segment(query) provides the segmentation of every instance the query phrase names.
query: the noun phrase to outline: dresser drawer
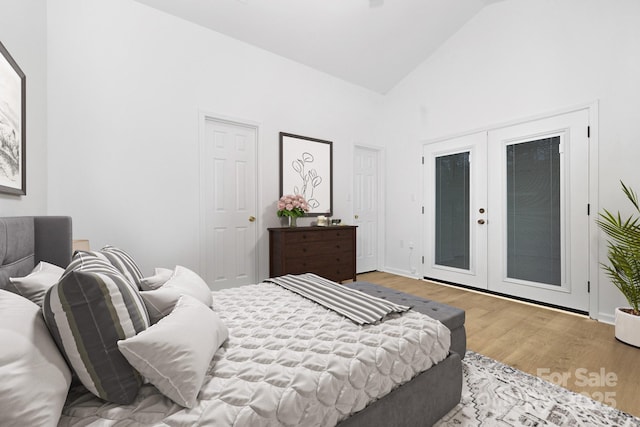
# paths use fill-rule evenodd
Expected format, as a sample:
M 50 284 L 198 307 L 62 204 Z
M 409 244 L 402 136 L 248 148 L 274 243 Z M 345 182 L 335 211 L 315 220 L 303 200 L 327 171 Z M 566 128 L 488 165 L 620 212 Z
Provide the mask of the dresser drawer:
M 285 264 L 287 268 L 301 265 L 308 269 L 313 269 L 322 268 L 336 264 L 350 262 L 352 254 L 349 252 L 343 252 L 339 253 L 336 253 L 325 256 L 301 257 L 290 257 L 285 260 Z M 313 271 L 314 270 L 309 270 L 306 272 Z
M 341 240 L 329 241 L 307 242 L 294 244 L 286 244 L 284 248 L 284 256 L 288 258 L 315 257 L 320 257 L 326 255 L 330 255 L 334 253 L 351 252 L 352 248 L 352 244 L 351 239 L 343 238 Z
M 351 230 L 339 229 L 345 226 L 337 226 L 335 227 L 324 227 L 324 230 L 320 231 L 300 231 L 285 233 L 283 239 L 286 244 L 297 244 L 307 242 L 332 241 L 337 239 L 350 240 L 353 233 Z
M 329 260 L 301 259 L 297 260 L 290 260 L 286 265 L 287 274 L 291 274 L 314 273 L 326 278 L 333 280 L 343 280 L 346 278 L 351 278 L 353 269 L 351 259 L 347 259 L 343 258 L 339 258 L 335 261 Z M 339 274 L 338 279 L 334 278 Z

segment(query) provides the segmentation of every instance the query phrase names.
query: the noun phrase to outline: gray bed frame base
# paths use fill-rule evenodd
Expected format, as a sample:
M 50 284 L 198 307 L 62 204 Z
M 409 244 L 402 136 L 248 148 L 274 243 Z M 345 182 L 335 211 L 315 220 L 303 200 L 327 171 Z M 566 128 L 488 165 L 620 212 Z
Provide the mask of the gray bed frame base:
M 338 423 L 337 427 L 422 427 L 431 426 L 444 416 L 460 402 L 462 390 L 462 369 L 460 356 L 453 351 L 445 360 L 416 376 L 409 382 L 404 384 L 382 398 L 368 405 L 365 409 Z
M 451 329 L 458 329 L 456 347 L 461 354 L 451 351 L 447 358 L 368 406 L 361 411 L 340 422 L 337 427 L 421 427 L 430 426 L 446 414 L 459 403 L 462 389 L 462 373 L 461 358 L 466 341 L 461 341 L 464 337 L 464 313 L 449 312 L 445 324 Z M 71 260 L 72 252 L 72 223 L 70 217 L 42 216 L 8 217 L 0 218 L 0 289 L 5 288 L 9 282 L 8 277 L 20 277 L 29 274 L 38 262 L 45 261 L 65 268 Z M 394 292 L 388 299 L 405 298 L 408 294 L 399 295 L 396 291 L 375 285 L 362 283 L 363 288 L 377 292 Z M 441 309 L 436 303 L 423 300 L 427 310 Z M 412 301 L 416 309 L 423 303 L 419 301 Z

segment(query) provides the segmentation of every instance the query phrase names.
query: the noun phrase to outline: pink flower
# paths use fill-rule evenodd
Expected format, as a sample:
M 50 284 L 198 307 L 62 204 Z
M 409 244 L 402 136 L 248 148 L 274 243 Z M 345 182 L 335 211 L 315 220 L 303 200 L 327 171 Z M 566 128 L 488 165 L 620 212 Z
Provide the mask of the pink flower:
M 284 216 L 293 216 L 298 217 L 302 216 L 309 211 L 309 205 L 303 196 L 298 194 L 288 194 L 282 196 L 278 199 L 277 206 L 277 213 L 279 217 Z

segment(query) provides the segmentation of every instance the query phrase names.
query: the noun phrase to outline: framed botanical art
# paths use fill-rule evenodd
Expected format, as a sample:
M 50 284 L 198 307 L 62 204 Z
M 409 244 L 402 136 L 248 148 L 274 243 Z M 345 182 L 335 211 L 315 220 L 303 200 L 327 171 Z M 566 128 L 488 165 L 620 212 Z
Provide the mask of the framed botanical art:
M 26 111 L 25 104 L 26 88 L 25 75 L 0 41 L 0 193 L 26 195 L 26 160 L 25 119 Z
M 280 137 L 280 196 L 287 194 L 301 195 L 306 199 L 310 209 L 306 216 L 332 215 L 332 142 L 324 140 L 281 132 Z

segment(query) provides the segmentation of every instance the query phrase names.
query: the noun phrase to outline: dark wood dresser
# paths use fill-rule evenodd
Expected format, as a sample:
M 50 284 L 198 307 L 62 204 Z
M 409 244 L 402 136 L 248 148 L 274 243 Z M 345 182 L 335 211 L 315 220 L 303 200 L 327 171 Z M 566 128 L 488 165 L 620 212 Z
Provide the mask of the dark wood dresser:
M 315 227 L 297 227 L 269 228 L 270 266 L 270 277 L 275 277 L 287 274 L 314 273 L 318 275 L 337 282 L 350 279 L 356 280 L 356 226 L 335 226 Z

